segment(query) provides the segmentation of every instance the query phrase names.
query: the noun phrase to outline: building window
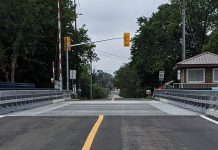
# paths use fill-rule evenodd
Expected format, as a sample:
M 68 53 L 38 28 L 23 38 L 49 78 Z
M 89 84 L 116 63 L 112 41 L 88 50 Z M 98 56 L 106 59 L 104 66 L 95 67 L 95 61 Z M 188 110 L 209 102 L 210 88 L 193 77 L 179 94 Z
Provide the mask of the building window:
M 213 71 L 213 82 L 218 82 L 218 68 L 214 68 Z
M 204 83 L 205 81 L 205 70 L 203 69 L 187 69 L 187 82 L 190 83 Z

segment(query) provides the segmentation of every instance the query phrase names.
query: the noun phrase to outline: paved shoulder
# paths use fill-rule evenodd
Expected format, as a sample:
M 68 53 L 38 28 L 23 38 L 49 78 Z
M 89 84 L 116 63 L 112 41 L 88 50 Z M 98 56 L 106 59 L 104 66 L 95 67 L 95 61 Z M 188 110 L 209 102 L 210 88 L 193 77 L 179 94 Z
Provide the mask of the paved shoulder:
M 191 115 L 191 116 L 195 115 L 199 115 L 199 113 L 189 110 L 182 108 L 169 104 L 157 101 L 148 101 L 149 104 L 158 109 L 170 115 L 180 115 L 184 116 Z
M 48 105 L 38 107 L 30 109 L 17 112 L 15 112 L 5 115 L 8 116 L 34 116 L 44 113 L 57 109 L 64 107 L 73 103 L 74 102 L 59 102 L 57 103 L 56 103 Z

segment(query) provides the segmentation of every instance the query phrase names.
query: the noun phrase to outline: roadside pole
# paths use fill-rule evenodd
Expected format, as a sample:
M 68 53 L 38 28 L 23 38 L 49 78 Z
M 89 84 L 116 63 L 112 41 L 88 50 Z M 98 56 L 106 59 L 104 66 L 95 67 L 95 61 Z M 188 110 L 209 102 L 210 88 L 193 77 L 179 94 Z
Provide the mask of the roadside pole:
M 185 60 L 186 58 L 186 37 L 185 39 L 186 35 L 186 0 L 183 0 L 183 5 L 182 18 L 183 26 L 182 39 L 183 39 L 182 42 L 183 40 L 182 49 L 182 60 Z
M 63 90 L 62 83 L 63 82 L 62 77 L 62 62 L 61 58 L 62 60 L 61 55 L 61 26 L 60 11 L 60 2 L 61 1 L 57 0 L 58 8 L 58 40 L 59 54 L 59 59 L 58 63 L 59 69 L 59 89 L 62 90 Z
M 56 82 L 55 77 L 55 65 L 53 60 L 52 65 L 52 69 L 53 75 L 52 82 L 54 85 L 54 89 L 55 87 L 55 80 Z
M 90 75 L 90 98 L 92 101 L 92 58 L 90 58 L 90 70 L 91 68 Z

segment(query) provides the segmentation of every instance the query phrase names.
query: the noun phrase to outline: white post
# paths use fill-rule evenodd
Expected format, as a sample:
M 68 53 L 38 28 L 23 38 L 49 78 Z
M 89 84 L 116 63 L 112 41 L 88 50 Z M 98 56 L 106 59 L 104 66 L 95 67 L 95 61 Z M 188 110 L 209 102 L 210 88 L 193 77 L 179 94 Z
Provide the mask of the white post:
M 90 76 L 91 80 L 90 78 L 90 98 L 92 101 L 92 58 L 90 58 L 90 64 L 91 66 L 90 67 L 91 71 Z

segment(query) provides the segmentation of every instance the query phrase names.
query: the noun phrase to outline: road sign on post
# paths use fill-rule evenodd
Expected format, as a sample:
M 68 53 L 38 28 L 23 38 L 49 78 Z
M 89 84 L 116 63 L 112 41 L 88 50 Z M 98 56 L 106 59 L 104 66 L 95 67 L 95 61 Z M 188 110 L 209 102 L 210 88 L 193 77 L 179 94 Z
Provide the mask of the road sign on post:
M 74 79 L 75 81 L 76 77 L 76 70 L 70 70 L 70 79 Z
M 159 81 L 163 81 L 164 79 L 165 72 L 163 71 L 159 71 Z

